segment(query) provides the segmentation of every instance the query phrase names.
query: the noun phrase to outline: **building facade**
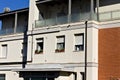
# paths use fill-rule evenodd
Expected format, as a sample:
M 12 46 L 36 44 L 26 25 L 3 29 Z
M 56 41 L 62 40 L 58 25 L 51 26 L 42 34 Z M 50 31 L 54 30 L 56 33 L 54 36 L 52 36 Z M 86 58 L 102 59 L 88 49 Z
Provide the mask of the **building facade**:
M 101 80 L 119 80 L 120 76 L 120 64 L 119 48 L 120 46 L 118 42 L 120 41 L 119 29 L 120 23 L 120 8 L 119 10 L 120 5 L 120 1 L 118 0 L 111 1 L 105 0 L 47 0 L 30 0 L 29 9 L 24 9 L 2 13 L 0 14 L 1 28 L 0 44 L 1 46 L 0 51 L 1 49 L 0 68 L 0 79 L 3 80 L 86 80 Z M 85 65 L 85 58 L 87 58 L 87 65 Z M 85 53 L 87 50 L 87 57 L 85 57 Z M 85 27 L 87 27 L 87 33 L 85 31 Z M 85 74 L 85 66 L 87 66 L 86 72 Z M 88 38 L 85 37 L 86 33 Z M 85 23 L 87 20 L 87 26 Z M 86 74 L 86 78 L 84 75 Z M 87 46 L 84 45 L 87 44 Z
M 17 80 L 19 77 L 18 73 L 17 73 L 13 71 L 11 71 L 12 69 L 21 68 L 25 65 L 23 65 L 27 60 L 28 62 L 28 58 L 25 62 L 25 58 L 27 54 L 26 55 L 27 49 L 27 34 L 26 36 L 28 25 L 28 10 L 30 9 L 26 8 L 25 9 L 15 10 L 16 11 L 11 11 L 0 13 L 0 80 Z

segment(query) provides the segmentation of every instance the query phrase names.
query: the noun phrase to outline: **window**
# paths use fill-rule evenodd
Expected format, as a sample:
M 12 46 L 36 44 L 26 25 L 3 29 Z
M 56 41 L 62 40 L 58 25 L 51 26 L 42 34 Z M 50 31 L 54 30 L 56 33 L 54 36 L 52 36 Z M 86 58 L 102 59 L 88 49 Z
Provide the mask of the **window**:
M 64 52 L 65 46 L 65 36 L 58 36 L 57 39 L 57 45 L 56 52 Z
M 0 74 L 0 80 L 5 80 L 5 74 Z
M 2 52 L 0 56 L 1 58 L 5 58 L 7 55 L 7 44 L 3 45 L 2 46 Z
M 37 38 L 37 44 L 35 52 L 35 54 L 43 53 L 43 38 L 39 38 L 38 40 Z
M 84 34 L 83 33 L 81 34 L 75 34 L 75 51 L 83 51 L 84 49 Z

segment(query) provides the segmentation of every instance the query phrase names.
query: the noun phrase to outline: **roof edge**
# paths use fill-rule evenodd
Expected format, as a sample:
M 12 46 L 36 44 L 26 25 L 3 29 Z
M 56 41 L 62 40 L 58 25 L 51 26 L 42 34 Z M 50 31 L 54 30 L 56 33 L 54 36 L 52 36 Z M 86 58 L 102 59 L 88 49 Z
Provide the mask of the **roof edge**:
M 29 11 L 29 8 L 21 8 L 23 9 L 12 10 L 14 11 L 0 13 L 0 16 L 3 16 L 12 14 L 22 12 Z

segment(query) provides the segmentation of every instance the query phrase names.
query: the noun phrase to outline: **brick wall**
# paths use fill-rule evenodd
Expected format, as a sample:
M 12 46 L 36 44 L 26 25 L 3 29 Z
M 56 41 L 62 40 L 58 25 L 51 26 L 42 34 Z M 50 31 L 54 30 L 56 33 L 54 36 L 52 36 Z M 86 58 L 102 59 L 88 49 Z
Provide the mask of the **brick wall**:
M 120 28 L 109 28 L 107 29 L 100 29 L 99 32 L 99 74 L 98 72 L 99 76 L 99 80 L 119 80 L 116 78 L 120 78 Z

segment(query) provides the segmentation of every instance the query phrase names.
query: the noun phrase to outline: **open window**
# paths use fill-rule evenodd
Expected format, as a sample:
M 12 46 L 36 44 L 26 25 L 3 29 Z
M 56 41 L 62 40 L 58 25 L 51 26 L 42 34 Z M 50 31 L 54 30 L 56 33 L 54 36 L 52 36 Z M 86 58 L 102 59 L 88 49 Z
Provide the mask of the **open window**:
M 44 44 L 43 38 L 36 39 L 37 43 L 36 42 L 36 47 L 35 54 L 38 54 L 43 53 L 43 45 L 44 47 L 43 43 Z

